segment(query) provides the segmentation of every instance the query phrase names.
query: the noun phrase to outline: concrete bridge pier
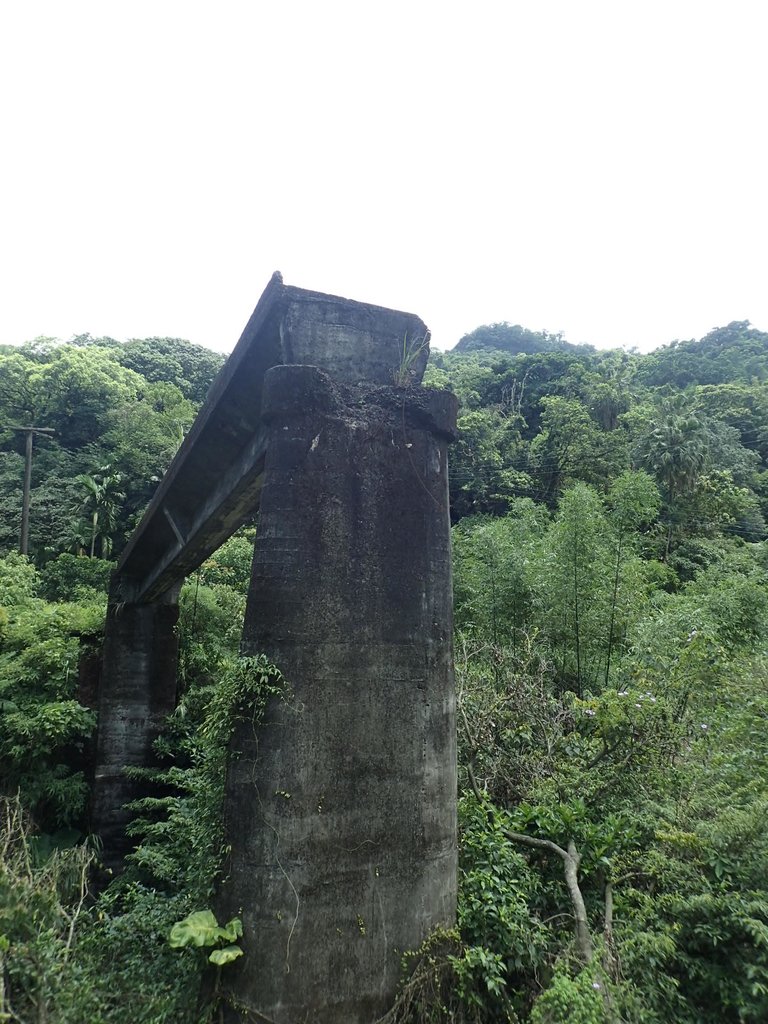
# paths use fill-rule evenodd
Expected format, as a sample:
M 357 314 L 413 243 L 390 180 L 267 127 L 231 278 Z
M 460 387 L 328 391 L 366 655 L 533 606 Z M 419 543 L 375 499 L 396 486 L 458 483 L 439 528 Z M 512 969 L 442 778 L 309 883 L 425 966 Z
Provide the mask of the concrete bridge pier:
M 152 745 L 176 703 L 178 644 L 177 632 L 179 583 L 151 602 L 134 603 L 122 601 L 123 582 L 118 575 L 111 585 L 104 649 L 95 762 L 96 766 L 90 814 L 103 843 L 102 860 L 106 868 L 118 869 L 135 842 L 124 834 L 132 815 L 125 807 L 126 802 L 146 794 L 147 784 L 131 779 L 125 772 L 125 766 L 149 767 L 155 762 Z
M 226 824 L 231 853 L 217 907 L 220 917 L 242 916 L 246 955 L 223 973 L 233 999 L 232 1021 L 264 1019 L 279 1024 L 371 1024 L 391 1006 L 399 983 L 402 952 L 418 947 L 434 926 L 453 923 L 456 897 L 456 783 L 450 551 L 446 450 L 455 428 L 455 396 L 420 388 L 337 383 L 314 366 L 273 367 L 266 375 L 262 411 L 267 437 L 260 516 L 244 632 L 243 654 L 265 653 L 281 668 L 291 687 L 285 701 L 274 701 L 258 731 L 243 723 L 236 732 L 226 788 Z
M 434 926 L 453 923 L 456 897 L 456 775 L 448 495 L 446 449 L 455 432 L 456 397 L 419 388 L 428 355 L 428 330 L 418 316 L 288 286 L 275 273 L 121 557 L 111 590 L 101 682 L 92 829 L 102 836 L 106 865 L 117 868 L 132 845 L 124 833 L 131 814 L 123 806 L 146 790 L 125 775 L 124 766 L 153 764 L 152 744 L 176 698 L 178 592 L 181 581 L 261 508 L 242 647 L 244 655 L 266 652 L 291 685 L 286 700 L 273 702 L 257 731 L 243 722 L 232 741 L 225 810 L 230 855 L 215 906 L 219 918 L 243 917 L 245 955 L 223 971 L 232 1021 L 270 1020 L 273 1024 L 371 1024 L 392 1006 L 404 951 L 418 947 Z

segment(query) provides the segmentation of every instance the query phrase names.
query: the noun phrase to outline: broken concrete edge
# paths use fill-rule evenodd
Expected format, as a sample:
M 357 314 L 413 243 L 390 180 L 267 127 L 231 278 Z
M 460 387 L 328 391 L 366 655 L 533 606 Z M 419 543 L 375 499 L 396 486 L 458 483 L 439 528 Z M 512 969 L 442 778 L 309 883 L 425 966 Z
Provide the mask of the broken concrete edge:
M 269 370 L 265 376 L 264 383 L 262 416 L 265 423 L 288 416 L 312 414 L 334 416 L 343 408 L 359 406 L 361 410 L 377 407 L 382 410 L 394 410 L 401 415 L 404 427 L 417 427 L 437 434 L 452 442 L 457 435 L 458 398 L 451 392 L 424 388 L 416 386 L 401 387 L 362 383 L 357 385 L 341 384 L 315 365 L 280 365 Z

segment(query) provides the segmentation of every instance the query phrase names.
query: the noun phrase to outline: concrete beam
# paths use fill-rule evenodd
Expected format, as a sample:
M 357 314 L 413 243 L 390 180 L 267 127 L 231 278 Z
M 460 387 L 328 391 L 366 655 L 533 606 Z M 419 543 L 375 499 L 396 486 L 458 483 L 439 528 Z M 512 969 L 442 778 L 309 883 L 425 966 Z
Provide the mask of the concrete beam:
M 261 395 L 265 373 L 275 365 L 302 362 L 325 370 L 341 383 L 419 383 L 427 362 L 429 332 L 421 320 L 413 315 L 285 285 L 276 273 L 266 288 L 233 353 L 221 371 L 195 421 L 121 557 L 115 577 L 121 600 L 132 603 L 152 601 L 193 571 L 258 509 L 266 443 L 261 425 Z

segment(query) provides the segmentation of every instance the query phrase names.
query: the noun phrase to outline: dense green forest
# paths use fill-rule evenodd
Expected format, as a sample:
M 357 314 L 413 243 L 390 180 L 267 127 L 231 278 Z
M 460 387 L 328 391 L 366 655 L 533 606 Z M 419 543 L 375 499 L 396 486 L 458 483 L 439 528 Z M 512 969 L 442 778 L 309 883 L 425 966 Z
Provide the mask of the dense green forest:
M 716 1024 L 768 1020 L 768 693 L 766 689 L 768 602 L 768 335 L 737 321 L 698 340 L 675 343 L 648 355 L 571 345 L 559 337 L 501 323 L 478 328 L 449 353 L 433 353 L 424 383 L 459 395 L 459 438 L 451 453 L 458 720 L 461 891 L 457 929 L 438 934 L 404 960 L 404 988 L 390 1021 L 529 1022 L 533 1024 Z M 134 808 L 136 849 L 123 876 L 110 880 L 98 871 L 98 845 L 87 829 L 88 776 L 95 719 L 89 667 L 99 655 L 110 569 L 183 437 L 223 359 L 176 338 L 118 342 L 83 335 L 64 345 L 47 339 L 0 351 L 0 847 L 0 1021 L 113 1024 L 167 1024 L 212 1019 L 216 981 L 200 986 L 208 950 L 170 946 L 170 928 L 192 911 L 209 907 L 221 849 L 222 722 L 247 677 L 270 681 L 266 666 L 236 658 L 255 528 L 241 530 L 187 582 L 181 596 L 179 705 L 158 744 L 157 795 Z M 18 555 L 25 435 L 29 423 L 56 431 L 34 439 L 29 558 Z

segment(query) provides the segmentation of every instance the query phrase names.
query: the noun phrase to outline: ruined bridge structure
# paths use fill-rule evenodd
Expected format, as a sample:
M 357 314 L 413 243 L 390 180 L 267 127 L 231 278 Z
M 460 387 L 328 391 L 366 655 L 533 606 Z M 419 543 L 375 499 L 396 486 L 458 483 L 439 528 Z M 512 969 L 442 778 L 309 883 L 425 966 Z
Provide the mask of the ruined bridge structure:
M 243 655 L 263 652 L 284 672 L 291 696 L 270 706 L 257 733 L 247 724 L 235 735 L 226 784 L 225 824 L 231 853 L 215 908 L 221 920 L 237 914 L 243 919 L 245 955 L 224 971 L 233 997 L 230 1021 L 268 1020 L 278 1024 L 371 1024 L 394 1003 L 403 951 L 417 948 L 435 926 L 454 922 L 456 894 L 456 787 L 450 550 L 446 451 L 455 429 L 455 396 L 419 387 L 428 353 L 428 331 L 411 315 L 286 286 L 274 275 L 122 557 L 112 581 L 101 686 L 92 828 L 103 838 L 106 861 L 116 867 L 129 847 L 125 803 L 140 794 L 124 767 L 152 763 L 152 743 L 174 706 L 176 693 L 178 594 L 182 580 L 259 509 L 259 517 L 242 644 Z

